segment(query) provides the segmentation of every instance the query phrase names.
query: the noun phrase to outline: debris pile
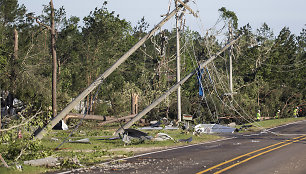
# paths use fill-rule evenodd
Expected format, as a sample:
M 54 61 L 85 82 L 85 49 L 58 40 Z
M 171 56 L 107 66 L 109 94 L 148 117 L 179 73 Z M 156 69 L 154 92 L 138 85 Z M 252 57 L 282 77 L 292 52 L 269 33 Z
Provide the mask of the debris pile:
M 196 124 L 194 131 L 195 129 L 194 134 L 209 133 L 207 134 L 214 133 L 232 133 L 237 129 L 229 127 L 217 124 L 198 124 L 197 126 Z

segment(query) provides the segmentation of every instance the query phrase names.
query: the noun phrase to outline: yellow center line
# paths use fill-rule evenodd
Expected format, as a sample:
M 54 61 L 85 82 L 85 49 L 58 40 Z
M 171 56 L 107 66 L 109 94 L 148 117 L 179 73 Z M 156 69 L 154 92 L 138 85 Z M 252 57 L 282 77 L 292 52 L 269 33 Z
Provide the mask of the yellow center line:
M 236 157 L 232 159 L 219 164 L 209 168 L 205 170 L 201 171 L 195 174 L 202 174 L 218 167 L 228 163 L 234 161 L 238 159 L 252 154 L 266 149 L 271 147 L 279 145 L 289 141 L 293 141 L 291 140 L 285 140 L 287 141 L 280 142 L 266 147 L 256 150 L 240 156 Z M 305 135 L 300 136 L 292 139 L 297 139 L 302 137 Z
M 290 142 L 291 143 L 284 144 L 280 146 L 268 150 L 253 156 L 244 160 L 234 164 L 225 168 L 214 173 L 215 174 L 219 174 L 236 166 L 246 162 L 252 159 L 267 153 L 275 150 L 280 148 L 291 144 L 295 142 L 302 141 L 300 140 L 306 139 L 306 137 L 304 137 L 304 138 Z

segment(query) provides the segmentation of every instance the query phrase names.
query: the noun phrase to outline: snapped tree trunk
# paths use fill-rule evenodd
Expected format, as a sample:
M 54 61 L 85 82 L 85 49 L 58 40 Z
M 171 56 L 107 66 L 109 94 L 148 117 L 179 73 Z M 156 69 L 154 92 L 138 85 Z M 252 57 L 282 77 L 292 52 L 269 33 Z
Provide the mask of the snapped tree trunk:
M 51 0 L 50 1 L 51 15 L 50 19 L 51 25 L 51 31 L 50 29 L 51 37 L 51 47 L 53 68 L 52 77 L 52 108 L 53 116 L 54 118 L 57 114 L 57 99 L 56 101 L 57 95 L 57 88 L 56 90 L 57 82 L 57 63 L 56 46 L 56 38 L 55 40 L 56 35 L 54 17 L 54 10 L 53 1 Z
M 136 93 L 132 93 L 131 96 L 131 114 L 133 115 L 138 114 L 138 95 Z
M 17 64 L 17 62 L 16 64 L 18 57 L 18 33 L 17 29 L 14 29 L 14 50 L 11 60 L 11 80 L 10 78 L 11 82 L 11 91 L 13 94 L 13 96 L 16 92 L 16 80 L 17 66 L 16 68 Z

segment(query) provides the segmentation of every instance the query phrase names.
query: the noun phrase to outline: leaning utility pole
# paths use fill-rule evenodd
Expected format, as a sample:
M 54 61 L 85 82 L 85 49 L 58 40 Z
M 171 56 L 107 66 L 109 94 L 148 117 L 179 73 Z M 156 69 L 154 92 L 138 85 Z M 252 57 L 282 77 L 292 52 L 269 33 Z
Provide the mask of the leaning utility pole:
M 177 84 L 180 80 L 180 41 L 179 24 L 179 19 L 178 10 L 176 13 L 176 36 L 177 50 Z M 181 116 L 181 87 L 179 86 L 177 90 L 177 114 L 178 122 L 180 122 L 182 121 Z M 176 8 L 178 8 L 178 1 L 175 1 L 176 5 Z
M 142 111 L 136 115 L 133 119 L 128 122 L 123 126 L 116 131 L 115 134 L 117 135 L 124 132 L 124 129 L 126 129 L 130 127 L 141 118 L 155 107 L 161 102 L 168 97 L 171 93 L 175 91 L 184 83 L 191 77 L 195 74 L 196 74 L 197 70 L 195 70 L 189 74 L 184 78 L 173 86 L 161 96 L 157 99 L 150 105 Z M 200 63 L 199 69 L 203 69 L 206 66 L 216 58 L 222 53 L 225 51 L 239 39 L 240 39 L 240 35 L 239 37 L 231 41 L 225 46 L 217 53 L 204 62 Z
M 170 13 L 166 15 L 166 17 L 158 24 L 146 35 L 140 40 L 127 52 L 118 60 L 108 69 L 101 75 L 86 89 L 63 109 L 60 113 L 49 122 L 44 128 L 40 129 L 37 130 L 34 134 L 34 138 L 38 139 L 42 139 L 44 135 L 47 131 L 47 128 L 52 128 L 70 112 L 73 108 L 91 92 L 104 81 L 105 77 L 106 78 L 114 71 L 124 62 L 126 61 L 128 57 L 132 54 L 148 39 L 159 29 L 171 18 L 175 15 L 177 11 L 181 9 L 184 5 L 182 4 L 175 9 Z M 188 0 L 184 0 L 184 4 L 190 1 Z

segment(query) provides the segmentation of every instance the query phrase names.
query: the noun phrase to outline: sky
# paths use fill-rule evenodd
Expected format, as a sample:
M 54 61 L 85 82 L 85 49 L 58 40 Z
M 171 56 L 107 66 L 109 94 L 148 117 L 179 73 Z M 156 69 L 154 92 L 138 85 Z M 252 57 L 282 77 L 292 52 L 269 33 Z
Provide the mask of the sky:
M 217 10 L 225 6 L 227 10 L 234 11 L 238 18 L 239 27 L 243 26 L 249 23 L 254 31 L 258 29 L 265 21 L 277 37 L 277 35 L 284 26 L 289 27 L 291 32 L 297 35 L 302 31 L 302 28 L 306 28 L 306 0 L 225 0 L 193 0 L 188 3 L 193 10 L 199 12 L 199 18 L 195 18 L 189 14 L 186 17 L 186 24 L 192 30 L 199 31 L 202 35 L 208 29 L 214 25 L 220 14 Z M 159 16 L 168 12 L 169 0 L 108 0 L 107 9 L 110 11 L 115 11 L 115 14 L 119 14 L 120 18 L 130 22 L 134 27 L 143 16 L 150 25 L 149 30 L 163 19 Z M 68 17 L 75 16 L 79 17 L 81 20 L 97 7 L 102 7 L 104 0 L 53 0 L 55 8 L 64 7 Z M 19 0 L 19 4 L 24 4 L 28 10 L 28 12 L 35 12 L 36 15 L 40 15 L 43 8 L 42 4 L 48 4 L 50 0 Z M 175 22 L 173 18 L 164 28 L 167 28 L 175 27 Z M 173 8 L 174 0 L 172 0 L 172 10 Z

